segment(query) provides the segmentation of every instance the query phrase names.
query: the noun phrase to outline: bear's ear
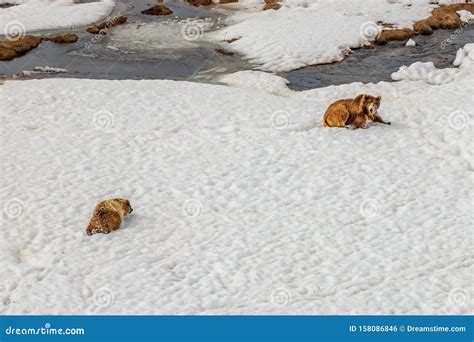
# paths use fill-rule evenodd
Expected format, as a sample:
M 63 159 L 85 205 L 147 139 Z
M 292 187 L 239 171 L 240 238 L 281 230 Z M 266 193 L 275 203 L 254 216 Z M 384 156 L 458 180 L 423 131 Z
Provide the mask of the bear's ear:
M 355 102 L 359 103 L 364 102 L 365 102 L 366 98 L 367 95 L 365 94 L 361 94 L 359 95 L 354 98 Z
M 379 102 L 381 100 L 381 96 L 377 96 L 376 98 Z
M 359 95 L 354 99 L 356 103 L 357 103 L 360 108 L 362 108 L 366 105 L 365 104 L 367 97 L 367 95 L 366 94 L 363 94 Z
M 104 215 L 105 211 L 106 210 L 102 207 L 100 208 L 99 208 L 96 214 L 96 215 L 100 217 Z

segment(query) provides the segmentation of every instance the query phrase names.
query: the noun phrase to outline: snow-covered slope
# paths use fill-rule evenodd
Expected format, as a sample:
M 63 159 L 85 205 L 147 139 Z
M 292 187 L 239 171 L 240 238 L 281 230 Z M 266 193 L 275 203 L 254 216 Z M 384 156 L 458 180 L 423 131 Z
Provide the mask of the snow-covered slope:
M 19 5 L 7 8 L 0 9 L 0 35 L 9 35 L 14 36 L 36 31 L 51 29 L 60 29 L 77 27 L 91 24 L 103 19 L 111 12 L 115 5 L 115 0 L 103 0 L 95 2 L 77 4 L 72 0 L 58 0 L 54 1 L 46 0 L 19 0 L 15 1 L 5 1 L 9 3 L 19 3 Z
M 467 68 L 451 82 L 435 86 L 422 81 L 406 81 L 365 85 L 357 83 L 277 96 L 247 89 L 173 81 L 111 81 L 60 79 L 5 82 L 0 88 L 2 119 L 2 192 L 3 221 L 0 233 L 0 312 L 8 314 L 98 313 L 279 314 L 445 314 L 472 313 L 472 265 L 473 181 L 472 134 L 474 81 Z M 336 99 L 361 94 L 382 95 L 381 115 L 393 125 L 373 125 L 366 130 L 320 128 L 320 119 L 327 105 Z M 135 210 L 121 229 L 110 234 L 87 237 L 84 232 L 93 207 L 100 200 L 117 196 L 129 197 Z

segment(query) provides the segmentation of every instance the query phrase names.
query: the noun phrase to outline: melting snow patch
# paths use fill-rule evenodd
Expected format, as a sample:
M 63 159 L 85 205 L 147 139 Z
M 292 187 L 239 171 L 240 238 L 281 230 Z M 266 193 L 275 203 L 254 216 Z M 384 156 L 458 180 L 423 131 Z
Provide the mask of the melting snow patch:
M 469 23 L 472 20 L 474 20 L 474 16 L 470 11 L 464 10 L 459 10 L 461 11 L 457 11 L 457 13 L 459 16 L 461 21 L 465 23 Z
M 380 31 L 380 26 L 376 23 L 380 20 L 394 24 L 398 27 L 412 27 L 414 21 L 428 17 L 433 7 L 429 5 L 427 1 L 410 1 L 410 6 L 406 6 L 408 1 L 399 1 L 388 4 L 384 1 L 374 1 L 358 0 L 344 1 L 323 0 L 311 2 L 291 1 L 277 11 L 266 11 L 232 14 L 227 20 L 228 26 L 209 35 L 210 38 L 222 44 L 231 39 L 239 39 L 224 47 L 230 47 L 252 63 L 259 64 L 261 70 L 276 72 L 288 71 L 309 65 L 335 62 L 344 59 L 348 50 L 372 43 Z
M 219 81 L 225 84 L 241 88 L 251 89 L 282 95 L 292 92 L 288 87 L 289 81 L 285 78 L 264 72 L 256 71 L 252 71 L 240 71 L 235 73 L 222 76 L 218 78 Z
M 66 73 L 67 71 L 66 69 L 53 67 L 45 66 L 43 67 L 39 66 L 35 66 L 32 71 L 30 71 L 26 70 L 21 73 L 25 76 L 30 76 L 36 74 L 40 74 L 47 73 L 51 74 L 56 73 Z
M 458 50 L 455 61 L 452 63 L 460 68 L 455 68 L 437 69 L 432 62 L 418 62 L 414 63 L 409 66 L 403 66 L 396 72 L 392 73 L 391 78 L 396 81 L 406 80 L 415 81 L 423 81 L 429 84 L 438 85 L 454 81 L 462 68 L 464 68 L 466 74 L 471 75 L 473 74 L 472 69 L 467 67 L 471 66 L 474 60 L 474 43 L 470 44 L 466 44 L 463 48 Z

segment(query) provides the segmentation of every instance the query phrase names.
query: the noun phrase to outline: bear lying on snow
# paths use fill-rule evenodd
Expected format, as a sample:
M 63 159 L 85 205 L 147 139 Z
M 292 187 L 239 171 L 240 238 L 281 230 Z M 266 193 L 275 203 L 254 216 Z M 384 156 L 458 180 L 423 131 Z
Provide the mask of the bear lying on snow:
M 369 120 L 373 122 L 377 122 L 385 124 L 390 124 L 390 122 L 385 122 L 380 116 L 377 111 L 380 106 L 381 96 L 376 97 L 365 94 L 356 96 L 354 99 L 345 99 L 339 100 L 331 104 L 327 109 L 323 117 L 323 127 L 346 127 L 352 125 L 358 128 L 367 128 Z
M 120 198 L 116 198 L 99 202 L 94 209 L 92 217 L 86 230 L 86 234 L 90 236 L 97 233 L 102 233 L 107 234 L 114 230 L 119 229 L 123 220 L 126 215 L 130 214 L 133 210 L 130 204 L 129 200 Z

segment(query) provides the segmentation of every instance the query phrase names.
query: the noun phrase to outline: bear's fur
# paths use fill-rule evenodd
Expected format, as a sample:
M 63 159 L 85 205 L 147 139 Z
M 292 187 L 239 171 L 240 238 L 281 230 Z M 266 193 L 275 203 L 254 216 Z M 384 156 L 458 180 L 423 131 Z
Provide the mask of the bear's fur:
M 331 104 L 327 109 L 323 117 L 323 127 L 345 127 L 352 125 L 358 128 L 367 128 L 367 124 L 369 120 L 375 122 L 390 124 L 390 122 L 386 122 L 381 118 L 377 112 L 380 105 L 381 98 L 380 96 L 376 97 L 365 94 L 361 94 L 352 99 L 347 99 L 339 100 Z
M 126 215 L 130 214 L 133 210 L 128 199 L 116 198 L 103 201 L 97 204 L 93 211 L 93 213 L 86 231 L 87 235 L 90 236 L 97 233 L 102 233 L 107 234 L 114 230 L 119 229 L 123 220 Z

